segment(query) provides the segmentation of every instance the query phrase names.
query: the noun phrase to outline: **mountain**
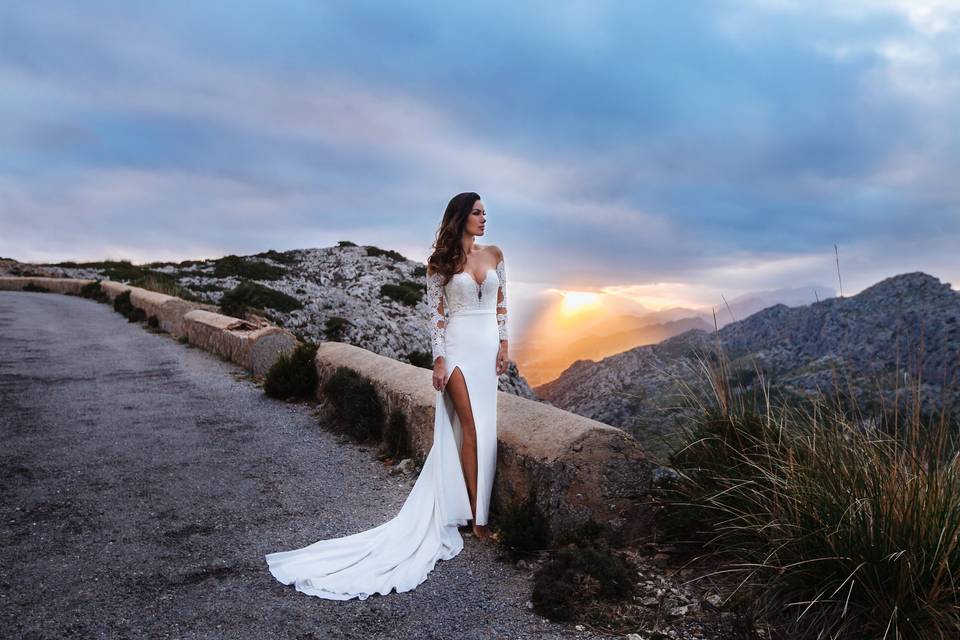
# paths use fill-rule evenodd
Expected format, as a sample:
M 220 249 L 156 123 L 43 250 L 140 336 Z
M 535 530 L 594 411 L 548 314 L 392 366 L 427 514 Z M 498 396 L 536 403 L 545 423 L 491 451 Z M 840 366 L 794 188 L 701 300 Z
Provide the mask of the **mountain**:
M 905 396 L 905 384 L 919 375 L 925 392 L 923 411 L 930 415 L 945 405 L 957 408 L 960 397 L 951 379 L 960 357 L 960 294 L 934 277 L 918 271 L 890 277 L 849 298 L 827 298 L 816 303 L 799 307 L 775 304 L 712 333 L 694 329 L 652 345 L 643 346 L 594 362 L 582 359 L 572 364 L 557 380 L 533 388 L 537 395 L 558 407 L 622 428 L 634 434 L 654 455 L 665 456 L 677 431 L 675 421 L 683 419 L 678 394 L 681 385 L 699 386 L 703 381 L 697 369 L 697 358 L 721 346 L 732 362 L 733 375 L 748 384 L 752 383 L 754 362 L 777 391 L 788 396 L 807 397 L 834 390 L 835 381 L 841 393 L 848 393 L 863 407 L 872 406 L 878 397 L 877 380 L 890 390 L 898 369 L 901 375 L 899 397 Z M 910 362 L 922 341 L 925 352 L 921 363 Z M 887 391 L 883 400 L 893 402 L 893 391 Z
M 812 286 L 789 288 L 752 292 L 736 297 L 728 301 L 729 307 L 725 304 L 716 305 L 717 325 L 721 327 L 730 322 L 743 319 L 766 308 L 780 304 L 792 307 L 806 305 L 837 296 L 835 290 L 830 287 Z M 704 314 L 709 326 L 713 327 L 712 314 Z
M 710 328 L 702 319 L 695 317 L 685 318 L 674 321 L 651 324 L 639 324 L 642 318 L 633 316 L 635 326 L 610 334 L 583 335 L 566 342 L 553 341 L 549 346 L 526 340 L 519 346 L 517 359 L 522 362 L 525 376 L 535 384 L 552 380 L 559 376 L 575 360 L 596 360 L 631 349 L 637 346 L 656 343 L 694 328 L 705 330 Z
M 319 342 L 335 339 L 399 360 L 416 363 L 430 363 L 431 339 L 426 295 L 426 269 L 424 264 L 409 260 L 396 252 L 369 246 L 359 246 L 345 241 L 334 247 L 301 249 L 282 252 L 270 251 L 248 256 L 226 256 L 220 259 L 159 262 L 136 266 L 120 262 L 93 263 L 23 264 L 9 259 L 0 264 L 0 275 L 39 275 L 56 277 L 101 278 L 136 284 L 136 277 L 149 276 L 166 282 L 166 287 L 183 288 L 171 293 L 218 305 L 225 294 L 246 278 L 296 300 L 301 308 L 285 311 L 264 305 L 269 319 L 290 330 L 301 338 Z M 512 361 L 509 370 L 499 378 L 500 390 L 531 399 L 538 399 Z

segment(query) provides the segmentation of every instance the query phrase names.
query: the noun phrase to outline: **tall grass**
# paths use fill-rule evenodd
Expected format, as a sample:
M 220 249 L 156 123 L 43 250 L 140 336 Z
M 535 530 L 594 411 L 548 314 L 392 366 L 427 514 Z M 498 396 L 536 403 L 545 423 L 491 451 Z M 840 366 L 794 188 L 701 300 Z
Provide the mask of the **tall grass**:
M 867 415 L 833 398 L 819 396 L 794 404 L 774 399 L 760 369 L 750 390 L 731 383 L 729 361 L 718 344 L 717 353 L 696 360 L 701 384 L 682 384 L 682 395 L 695 417 L 683 434 L 683 443 L 670 454 L 670 464 L 680 473 L 665 523 L 677 531 L 696 522 L 700 527 L 694 534 L 707 553 L 723 560 L 723 572 L 736 572 L 762 617 L 774 623 L 784 637 L 801 639 L 960 638 L 960 465 L 956 420 L 944 408 L 935 419 L 920 412 L 923 388 L 917 375 L 908 393 L 914 405 L 911 411 L 885 410 L 882 416 Z

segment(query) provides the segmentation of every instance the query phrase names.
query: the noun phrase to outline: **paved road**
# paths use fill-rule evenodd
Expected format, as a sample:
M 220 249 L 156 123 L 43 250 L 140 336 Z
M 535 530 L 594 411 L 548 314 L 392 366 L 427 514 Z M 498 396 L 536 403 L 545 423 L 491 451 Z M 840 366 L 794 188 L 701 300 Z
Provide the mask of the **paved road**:
M 268 571 L 262 555 L 373 527 L 396 515 L 414 479 L 391 477 L 368 449 L 338 442 L 338 436 L 319 428 L 309 406 L 271 401 L 238 366 L 127 321 L 107 305 L 67 295 L 0 291 L 0 628 L 6 638 L 449 638 L 598 637 L 548 622 L 528 611 L 529 581 L 491 547 L 467 537 L 465 550 L 454 560 L 439 562 L 427 581 L 411 592 L 340 602 L 311 598 L 277 582 Z

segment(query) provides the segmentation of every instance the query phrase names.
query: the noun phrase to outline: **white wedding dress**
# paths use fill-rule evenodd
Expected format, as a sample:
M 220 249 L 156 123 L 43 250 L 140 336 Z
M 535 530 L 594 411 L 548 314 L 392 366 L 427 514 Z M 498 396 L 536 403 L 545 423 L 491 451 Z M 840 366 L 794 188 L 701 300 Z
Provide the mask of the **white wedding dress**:
M 448 560 L 456 556 L 465 546 L 458 529 L 473 517 L 460 457 L 463 432 L 451 398 L 445 391 L 437 390 L 433 442 L 420 474 L 397 516 L 380 526 L 340 538 L 321 540 L 299 549 L 265 555 L 271 574 L 283 584 L 294 584 L 297 591 L 332 600 L 365 599 L 371 595 L 410 591 L 423 582 L 438 560 Z M 459 367 L 465 380 L 477 434 L 477 492 L 475 525 L 486 525 L 497 457 L 497 390 L 496 357 L 501 339 L 507 339 L 505 266 L 501 258 L 496 267 L 489 269 L 480 283 L 467 271 L 456 273 L 444 287 L 440 274 L 427 275 L 427 296 L 431 314 L 432 353 L 435 361 L 440 354 L 445 357 L 447 376 Z

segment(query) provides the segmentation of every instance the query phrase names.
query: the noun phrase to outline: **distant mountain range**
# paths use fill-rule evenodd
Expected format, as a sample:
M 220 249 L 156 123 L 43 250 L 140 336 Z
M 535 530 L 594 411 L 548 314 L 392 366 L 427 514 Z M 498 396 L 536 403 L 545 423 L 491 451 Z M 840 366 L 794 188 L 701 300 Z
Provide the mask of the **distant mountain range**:
M 576 360 L 598 360 L 641 346 L 654 344 L 692 329 L 709 331 L 746 317 L 765 308 L 779 304 L 790 306 L 804 305 L 835 296 L 834 290 L 827 287 L 806 286 L 754 292 L 734 298 L 716 307 L 716 319 L 712 312 L 683 307 L 674 307 L 649 313 L 608 315 L 601 312 L 592 316 L 588 315 L 560 335 L 550 334 L 547 342 L 537 341 L 535 336 L 528 336 L 512 350 L 521 365 L 525 376 L 534 386 L 544 384 L 555 379 Z
M 808 397 L 820 392 L 839 390 L 853 397 L 862 407 L 870 406 L 878 399 L 877 384 L 893 390 L 899 356 L 900 388 L 920 374 L 925 396 L 924 412 L 933 413 L 943 406 L 958 407 L 957 385 L 950 383 L 960 360 L 960 294 L 934 277 L 918 271 L 888 278 L 849 298 L 830 298 L 798 308 L 778 303 L 711 333 L 695 328 L 654 345 L 641 346 L 597 361 L 577 360 L 554 381 L 533 388 L 537 395 L 558 407 L 622 428 L 634 434 L 653 453 L 664 456 L 676 431 L 675 422 L 682 414 L 677 405 L 679 384 L 699 385 L 696 357 L 715 349 L 719 343 L 731 359 L 735 376 L 750 383 L 755 363 L 779 393 Z M 922 337 L 924 356 L 920 365 L 910 360 L 920 347 Z M 892 390 L 884 401 L 892 403 Z

